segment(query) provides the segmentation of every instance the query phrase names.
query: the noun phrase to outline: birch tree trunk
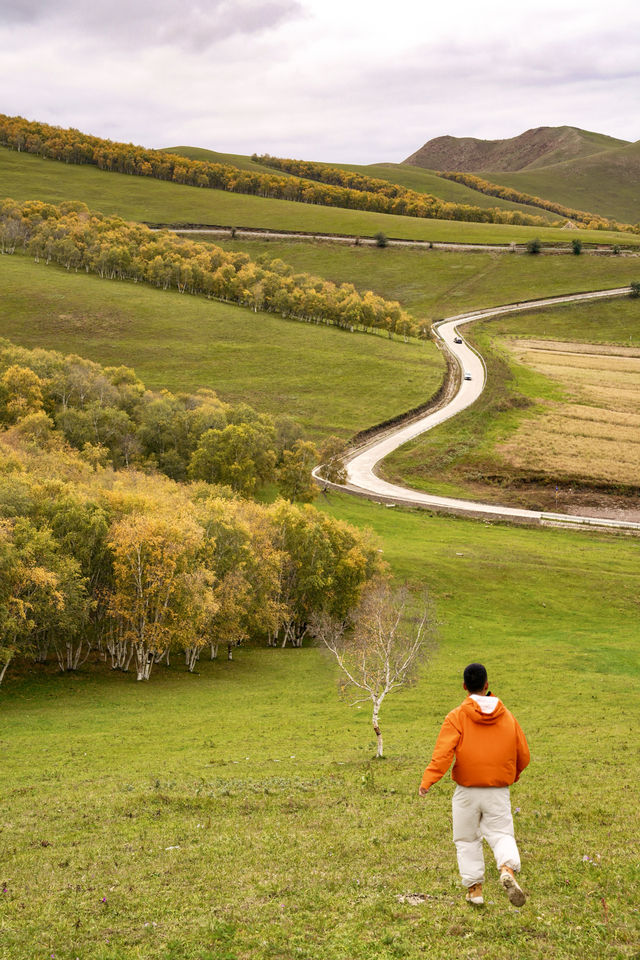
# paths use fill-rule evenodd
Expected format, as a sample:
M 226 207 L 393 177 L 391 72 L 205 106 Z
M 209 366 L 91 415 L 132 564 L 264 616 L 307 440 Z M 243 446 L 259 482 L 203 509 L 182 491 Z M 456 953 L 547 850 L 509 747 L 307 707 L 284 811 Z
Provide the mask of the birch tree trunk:
M 380 759 L 383 755 L 383 739 L 378 720 L 381 701 L 374 700 L 372 722 L 373 727 L 377 740 L 377 750 L 376 757 Z
M 2 682 L 10 662 L 12 658 L 10 657 L 4 664 L 0 670 L 0 685 Z
M 149 680 L 151 671 L 154 661 L 154 654 L 146 649 L 146 644 L 138 643 L 135 650 L 137 675 L 136 678 L 138 681 Z
M 193 672 L 200 656 L 200 647 L 196 646 L 186 648 L 185 653 L 185 659 L 188 672 Z

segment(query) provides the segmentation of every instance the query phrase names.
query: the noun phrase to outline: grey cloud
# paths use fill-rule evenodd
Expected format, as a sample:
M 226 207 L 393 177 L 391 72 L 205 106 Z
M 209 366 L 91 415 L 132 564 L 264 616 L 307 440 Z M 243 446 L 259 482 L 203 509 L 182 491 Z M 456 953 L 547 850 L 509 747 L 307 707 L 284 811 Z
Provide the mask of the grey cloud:
M 256 36 L 304 14 L 299 0 L 209 0 L 202 2 L 187 0 L 182 4 L 167 0 L 116 0 L 106 4 L 94 4 L 85 0 L 71 0 L 55 5 L 48 0 L 0 0 L 0 20 L 7 25 L 59 29 L 63 27 L 74 35 L 82 35 L 91 45 L 147 48 L 167 45 L 185 51 L 199 52 L 234 36 Z
M 40 19 L 40 15 L 44 6 L 43 0 L 3 0 L 0 3 L 0 16 L 4 24 L 18 23 L 28 23 Z
M 319 160 L 362 162 L 403 159 L 429 138 L 445 134 L 491 138 L 514 136 L 528 127 L 566 123 L 635 140 L 640 109 L 640 84 L 627 79 L 638 75 L 637 14 L 630 10 L 623 28 L 609 18 L 600 30 L 571 20 L 571 32 L 558 30 L 558 39 L 511 29 L 465 39 L 457 30 L 439 39 L 416 33 L 400 48 L 370 52 L 323 38 L 309 0 L 186 0 L 182 9 L 175 0 L 131 0 L 131 10 L 123 0 L 91 9 L 87 0 L 63 0 L 61 9 L 40 0 L 0 1 L 6 27 L 0 36 L 4 51 L 0 69 L 6 111 L 149 146 L 189 143 L 223 151 L 249 153 L 254 150 Z

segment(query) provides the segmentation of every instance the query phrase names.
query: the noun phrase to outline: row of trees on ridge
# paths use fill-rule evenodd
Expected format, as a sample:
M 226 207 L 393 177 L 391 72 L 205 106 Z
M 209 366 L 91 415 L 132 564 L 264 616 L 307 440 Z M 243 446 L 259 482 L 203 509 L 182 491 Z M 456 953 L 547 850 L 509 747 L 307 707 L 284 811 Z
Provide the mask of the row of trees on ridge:
M 145 282 L 162 289 L 174 289 L 180 293 L 196 294 L 293 319 L 339 326 L 344 329 L 367 331 L 379 330 L 405 337 L 425 335 L 416 321 L 396 302 L 386 300 L 370 291 L 361 293 L 350 283 L 337 284 L 306 274 L 298 274 L 281 260 L 261 258 L 255 262 L 244 252 L 228 252 L 213 244 L 196 242 L 167 231 L 155 231 L 144 225 L 90 211 L 82 202 L 68 201 L 57 206 L 37 201 L 17 202 L 6 199 L 0 202 L 0 253 L 28 252 L 38 261 L 59 263 L 68 270 L 92 272 L 104 278 Z
M 515 211 L 448 202 L 431 194 L 419 192 L 389 181 L 317 162 L 273 157 L 268 154 L 260 155 L 254 154 L 251 158 L 254 162 L 280 170 L 296 176 L 317 182 L 342 192 L 342 201 L 338 206 L 419 218 L 453 220 L 469 222 L 540 226 L 554 226 L 544 218 Z
M 181 184 L 291 201 L 423 218 L 542 226 L 548 224 L 542 217 L 524 215 L 519 212 L 452 203 L 384 181 L 309 162 L 254 156 L 263 163 L 291 174 L 287 176 L 272 175 L 257 171 L 239 169 L 231 165 L 191 159 L 178 154 L 97 138 L 72 128 L 66 129 L 18 117 L 0 115 L 0 145 L 66 163 L 95 165 L 102 170 L 163 180 Z
M 513 188 L 492 183 L 476 175 L 464 172 L 455 172 L 437 171 L 437 175 L 446 179 L 463 184 L 486 195 L 497 197 L 505 200 L 533 206 L 558 214 L 565 219 L 579 223 L 587 229 L 620 231 L 640 233 L 640 223 L 634 225 L 623 223 L 588 212 L 568 207 L 562 204 L 524 193 Z

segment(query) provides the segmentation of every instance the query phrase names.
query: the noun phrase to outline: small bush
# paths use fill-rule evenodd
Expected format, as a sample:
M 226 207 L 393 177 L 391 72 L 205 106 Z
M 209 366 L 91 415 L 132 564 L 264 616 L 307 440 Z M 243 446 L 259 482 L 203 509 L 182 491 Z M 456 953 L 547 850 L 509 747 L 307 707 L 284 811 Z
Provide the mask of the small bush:
M 528 253 L 534 255 L 539 254 L 541 249 L 541 243 L 538 238 L 534 238 L 527 243 L 526 248 Z
M 386 235 L 381 231 L 374 235 L 374 239 L 377 247 L 384 248 L 388 246 L 388 239 Z
M 614 244 L 612 248 L 612 253 L 615 255 L 620 255 L 621 251 L 621 249 L 620 245 L 616 244 Z
M 582 253 L 582 241 L 578 239 L 573 239 L 571 245 L 573 254 L 577 256 Z
M 630 297 L 635 299 L 640 297 L 640 281 L 633 281 L 630 285 Z

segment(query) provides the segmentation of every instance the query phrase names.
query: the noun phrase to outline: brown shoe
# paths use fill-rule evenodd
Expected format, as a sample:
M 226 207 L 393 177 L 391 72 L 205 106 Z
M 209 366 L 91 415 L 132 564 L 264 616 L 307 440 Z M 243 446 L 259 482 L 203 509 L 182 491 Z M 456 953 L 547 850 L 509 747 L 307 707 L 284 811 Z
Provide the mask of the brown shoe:
M 500 868 L 500 882 L 506 891 L 511 904 L 517 907 L 523 906 L 527 900 L 524 892 L 516 880 L 513 869 L 503 864 Z
M 482 891 L 482 883 L 478 882 L 467 888 L 466 901 L 475 905 L 483 905 L 484 901 Z

